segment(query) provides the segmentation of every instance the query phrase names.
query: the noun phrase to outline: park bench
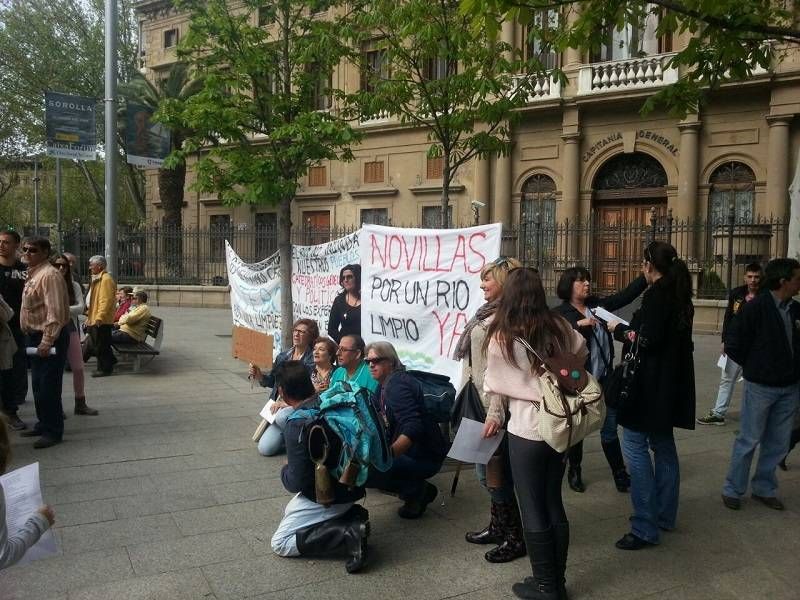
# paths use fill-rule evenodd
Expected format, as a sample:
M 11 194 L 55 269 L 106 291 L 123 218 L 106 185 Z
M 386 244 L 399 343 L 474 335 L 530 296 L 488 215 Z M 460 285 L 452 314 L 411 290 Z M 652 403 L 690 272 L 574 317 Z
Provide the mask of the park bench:
M 160 354 L 160 349 L 163 339 L 163 320 L 155 316 L 151 316 L 147 323 L 145 340 L 141 342 L 126 343 L 112 342 L 112 349 L 121 355 L 128 355 L 133 356 L 133 371 L 138 372 L 141 367 L 141 360 L 143 356 L 149 357 L 148 363 L 156 356 Z M 152 337 L 152 344 L 147 342 Z

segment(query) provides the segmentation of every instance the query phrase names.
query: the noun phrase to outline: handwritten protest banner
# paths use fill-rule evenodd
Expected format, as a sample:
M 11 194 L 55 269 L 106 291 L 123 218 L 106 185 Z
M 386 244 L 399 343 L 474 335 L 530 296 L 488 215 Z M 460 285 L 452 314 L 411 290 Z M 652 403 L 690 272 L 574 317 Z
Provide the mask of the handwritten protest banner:
M 322 335 L 326 332 L 331 303 L 341 290 L 339 283 L 339 272 L 342 267 L 359 261 L 359 238 L 358 231 L 330 242 L 312 246 L 293 246 L 292 292 L 293 296 L 293 320 L 308 318 L 317 321 Z M 245 263 L 226 241 L 226 255 L 230 294 L 234 325 L 273 335 L 276 350 L 283 348 L 280 332 L 280 267 L 277 253 L 258 263 Z
M 440 230 L 397 228 L 365 224 L 360 234 L 362 277 L 362 335 L 366 341 L 387 341 L 393 343 L 406 367 L 448 375 L 456 388 L 460 386 L 461 366 L 450 358 L 465 325 L 484 301 L 480 288 L 480 271 L 486 264 L 499 256 L 502 226 L 496 224 L 462 229 Z

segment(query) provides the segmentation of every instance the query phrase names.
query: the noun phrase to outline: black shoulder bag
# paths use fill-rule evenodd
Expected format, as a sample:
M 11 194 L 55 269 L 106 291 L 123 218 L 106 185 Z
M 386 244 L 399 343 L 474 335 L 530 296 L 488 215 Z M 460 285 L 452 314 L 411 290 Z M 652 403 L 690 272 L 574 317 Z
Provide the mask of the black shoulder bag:
M 630 392 L 640 364 L 640 340 L 642 336 L 640 330 L 636 335 L 627 352 L 623 355 L 621 363 L 615 367 L 603 384 L 606 405 L 616 410 L 624 409 L 630 402 Z

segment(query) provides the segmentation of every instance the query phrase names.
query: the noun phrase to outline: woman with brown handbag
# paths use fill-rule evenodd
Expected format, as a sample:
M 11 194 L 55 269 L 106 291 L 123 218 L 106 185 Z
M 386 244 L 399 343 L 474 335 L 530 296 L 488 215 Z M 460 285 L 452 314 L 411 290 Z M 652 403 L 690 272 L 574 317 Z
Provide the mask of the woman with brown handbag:
M 496 544 L 484 556 L 488 562 L 497 563 L 509 562 L 526 554 L 518 505 L 515 497 L 509 463 L 507 444 L 505 440 L 487 465 L 476 464 L 476 473 L 479 481 L 491 497 L 490 522 L 483 530 L 466 532 L 465 538 L 467 542 L 475 544 Z M 489 408 L 489 403 L 483 391 L 483 385 L 486 369 L 486 357 L 483 347 L 488 326 L 492 319 L 509 272 L 523 265 L 515 258 L 501 257 L 484 266 L 481 272 L 481 287 L 486 303 L 478 309 L 475 316 L 467 323 L 454 353 L 453 359 L 463 361 L 464 372 L 462 380 L 470 379 L 476 390 L 485 410 Z
M 538 430 L 539 414 L 542 396 L 539 378 L 541 363 L 535 356 L 530 355 L 516 337 L 524 340 L 542 357 L 554 348 L 573 353 L 583 362 L 587 356 L 585 340 L 567 321 L 548 309 L 544 290 L 538 273 L 534 269 L 521 268 L 509 272 L 493 319 L 488 328 L 484 345 L 487 355 L 487 368 L 483 387 L 491 402 L 484 428 L 484 437 L 495 435 L 504 422 L 506 406 L 510 415 L 507 427 L 510 463 L 524 528 L 524 536 L 533 576 L 513 586 L 513 593 L 520 598 L 539 600 L 557 600 L 566 598 L 565 573 L 569 542 L 569 526 L 561 495 L 561 485 L 565 469 L 565 455 L 556 451 L 544 441 Z

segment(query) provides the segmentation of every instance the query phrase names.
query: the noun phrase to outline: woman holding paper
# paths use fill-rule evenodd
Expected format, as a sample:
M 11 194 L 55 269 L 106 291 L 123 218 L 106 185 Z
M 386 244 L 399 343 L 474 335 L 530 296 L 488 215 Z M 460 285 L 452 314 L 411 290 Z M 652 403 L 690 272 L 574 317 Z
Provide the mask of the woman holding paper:
M 465 538 L 467 542 L 475 544 L 496 544 L 484 555 L 487 562 L 498 563 L 508 562 L 522 556 L 526 553 L 518 507 L 514 491 L 510 467 L 508 461 L 508 446 L 504 441 L 488 465 L 475 464 L 476 473 L 480 483 L 488 491 L 491 500 L 489 525 L 482 530 L 467 532 Z M 465 327 L 453 356 L 454 360 L 462 360 L 464 382 L 470 377 L 486 410 L 490 402 L 482 389 L 486 370 L 486 356 L 483 350 L 487 329 L 492 319 L 503 291 L 503 287 L 509 272 L 523 265 L 515 258 L 501 257 L 486 265 L 481 271 L 481 287 L 485 302 Z
M 626 401 L 618 407 L 618 420 L 623 429 L 622 447 L 631 476 L 630 496 L 633 510 L 630 531 L 616 542 L 616 547 L 623 550 L 636 550 L 658 544 L 662 532 L 675 529 L 678 509 L 680 479 L 678 458 L 673 432 L 674 427 L 695 429 L 695 389 L 693 359 L 692 326 L 693 322 L 692 285 L 686 263 L 678 257 L 675 248 L 666 242 L 651 242 L 645 250 L 642 271 L 649 285 L 643 296 L 641 307 L 635 313 L 629 326 L 613 321 L 607 327 L 622 344 L 625 354 L 635 348 L 638 364 L 627 386 Z
M 542 400 L 538 358 L 529 355 L 524 346 L 515 338 L 521 338 L 540 353 L 553 344 L 584 359 L 588 355 L 585 340 L 565 319 L 548 309 L 544 290 L 538 272 L 526 267 L 509 272 L 492 321 L 487 329 L 484 347 L 488 358 L 483 388 L 489 398 L 490 406 L 484 428 L 484 437 L 495 436 L 505 420 L 506 407 L 510 415 L 507 426 L 510 463 L 523 523 L 525 543 L 534 576 L 512 586 L 514 594 L 522 598 L 554 599 L 566 597 L 565 574 L 569 542 L 569 525 L 561 494 L 561 486 L 565 468 L 565 457 L 545 442 L 539 432 L 539 409 Z
M 30 516 L 21 529 L 9 537 L 7 529 L 5 495 L 2 487 L 0 484 L 0 570 L 13 565 L 19 561 L 24 555 L 54 523 L 55 518 L 53 509 L 49 506 L 43 506 Z M 10 445 L 5 418 L 0 415 L 0 475 L 4 474 L 10 461 Z
M 640 276 L 622 291 L 611 296 L 603 297 L 591 295 L 591 274 L 584 266 L 569 267 L 564 271 L 557 286 L 556 293 L 563 303 L 554 309 L 568 321 L 585 339 L 589 353 L 585 368 L 602 384 L 610 374 L 613 368 L 614 350 L 613 339 L 602 321 L 595 316 L 592 309 L 600 307 L 608 311 L 618 310 L 634 301 L 646 288 L 647 284 L 644 276 Z M 616 410 L 607 406 L 606 418 L 600 433 L 603 451 L 610 467 L 616 488 L 621 493 L 629 492 L 630 480 L 623 458 L 617 428 Z M 583 454 L 583 440 L 568 450 L 569 466 L 567 476 L 569 487 L 576 492 L 585 492 L 585 486 L 582 480 L 581 465 Z
M 315 370 L 312 342 L 319 337 L 319 329 L 317 323 L 310 319 L 299 319 L 294 323 L 292 335 L 293 346 L 277 355 L 273 363 L 273 368 L 265 374 L 258 367 L 251 364 L 249 370 L 250 378 L 256 380 L 263 387 L 271 387 L 270 400 L 276 400 L 270 408 L 275 415 L 275 419 L 259 438 L 258 447 L 259 453 L 264 456 L 275 456 L 284 450 L 283 431 L 287 420 L 293 409 L 277 397 L 277 388 L 273 374 L 278 366 L 289 360 L 299 360 L 304 363 L 310 374 Z

